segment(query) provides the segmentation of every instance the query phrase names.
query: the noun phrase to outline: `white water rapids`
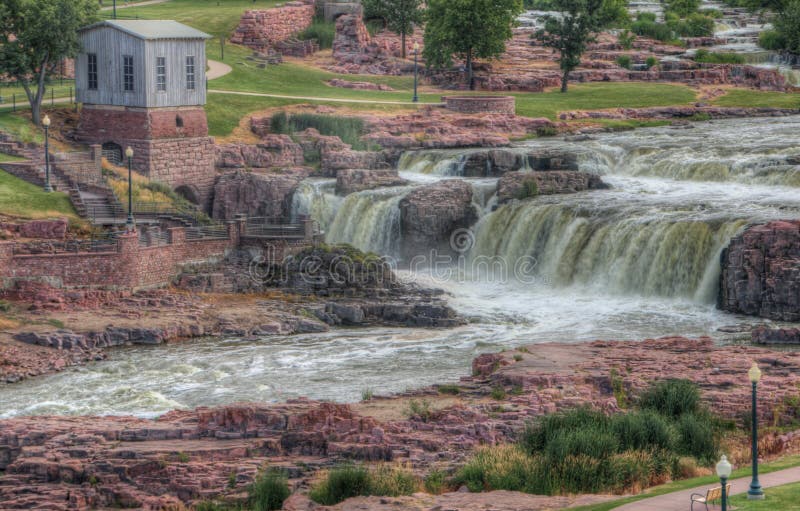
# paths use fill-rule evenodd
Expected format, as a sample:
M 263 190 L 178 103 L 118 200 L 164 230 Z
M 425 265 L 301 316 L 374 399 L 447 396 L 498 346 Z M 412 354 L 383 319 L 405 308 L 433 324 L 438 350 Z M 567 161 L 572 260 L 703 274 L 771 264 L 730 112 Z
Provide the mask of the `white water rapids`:
M 715 310 L 714 300 L 719 272 L 719 254 L 732 236 L 750 223 L 800 216 L 800 117 L 704 122 L 687 129 L 665 127 L 602 135 L 582 143 L 559 140 L 532 141 L 514 150 L 525 152 L 538 145 L 579 151 L 582 170 L 601 174 L 613 189 L 515 202 L 495 208 L 494 179 L 471 179 L 480 220 L 473 228 L 474 245 L 455 270 L 401 272 L 403 277 L 447 290 L 451 305 L 471 320 L 469 326 L 448 330 L 388 328 L 338 329 L 329 333 L 255 339 L 210 339 L 166 346 L 121 348 L 112 351 L 109 360 L 0 388 L 0 417 L 37 414 L 132 414 L 151 417 L 171 409 L 249 400 L 278 401 L 297 396 L 344 401 L 358 400 L 365 388 L 381 394 L 456 379 L 469 373 L 470 362 L 477 354 L 537 342 L 643 338 L 665 335 L 719 335 L 719 327 L 762 320 L 734 316 Z M 295 214 L 312 214 L 326 230 L 329 242 L 351 242 L 363 248 L 391 254 L 401 244 L 398 203 L 413 186 L 363 192 L 344 198 L 334 196 L 332 180 L 309 180 L 299 188 L 292 207 Z M 401 160 L 401 173 L 419 186 L 443 178 L 458 178 L 465 151 L 410 153 Z M 529 256 L 535 262 L 522 274 L 504 279 L 471 270 L 470 261 L 491 255 L 512 261 Z

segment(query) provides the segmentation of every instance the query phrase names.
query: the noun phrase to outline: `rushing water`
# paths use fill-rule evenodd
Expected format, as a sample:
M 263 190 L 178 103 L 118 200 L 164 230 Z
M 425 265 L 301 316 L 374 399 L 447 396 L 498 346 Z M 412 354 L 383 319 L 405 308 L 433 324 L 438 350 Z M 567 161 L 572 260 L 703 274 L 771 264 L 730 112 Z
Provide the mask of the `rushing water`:
M 0 416 L 55 413 L 156 415 L 175 408 L 220 404 L 241 400 L 277 401 L 301 395 L 340 401 L 357 401 L 365 388 L 380 394 L 465 376 L 474 355 L 522 344 L 599 339 L 637 339 L 670 334 L 719 336 L 718 327 L 757 320 L 724 314 L 713 307 L 719 272 L 719 253 L 732 235 L 750 223 L 779 218 L 800 218 L 800 117 L 770 119 L 719 121 L 697 124 L 692 129 L 656 128 L 604 135 L 582 142 L 532 141 L 514 149 L 523 152 L 542 145 L 579 151 L 582 170 L 601 174 L 613 189 L 515 202 L 496 207 L 495 179 L 472 179 L 475 208 L 483 213 L 472 231 L 474 244 L 452 266 L 401 272 L 402 277 L 449 291 L 451 305 L 471 320 L 469 326 L 448 330 L 378 328 L 339 330 L 330 333 L 254 339 L 212 339 L 159 347 L 135 347 L 112 350 L 110 360 L 0 388 Z M 415 186 L 425 186 L 432 180 L 459 178 L 464 151 L 410 153 L 401 160 L 400 171 L 413 185 L 336 197 L 332 180 L 308 180 L 294 196 L 293 213 L 312 215 L 326 227 L 328 241 L 349 241 L 390 255 L 397 250 L 400 230 L 398 202 Z M 507 262 L 507 272 L 474 263 L 486 260 Z

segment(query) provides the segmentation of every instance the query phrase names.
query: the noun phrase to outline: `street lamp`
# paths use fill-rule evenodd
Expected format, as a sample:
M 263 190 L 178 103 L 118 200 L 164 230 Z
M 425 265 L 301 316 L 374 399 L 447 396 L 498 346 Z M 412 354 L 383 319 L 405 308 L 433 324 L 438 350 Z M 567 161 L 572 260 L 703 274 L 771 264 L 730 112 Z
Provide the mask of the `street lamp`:
M 117 19 L 116 4 L 116 0 L 113 0 L 113 16 L 112 14 L 113 19 Z
M 45 115 L 41 122 L 44 129 L 45 135 L 45 172 L 46 170 L 44 192 L 52 192 L 53 189 L 50 183 L 50 172 L 49 149 L 49 129 L 51 122 L 49 116 Z
M 128 213 L 126 225 L 127 232 L 133 232 L 135 229 L 135 225 L 132 207 L 132 158 L 134 153 L 132 148 L 128 146 L 125 151 L 128 163 Z
M 415 42 L 413 46 L 414 60 L 414 93 L 412 101 L 416 103 L 419 101 L 418 92 L 418 58 L 420 47 L 418 42 Z
M 721 483 L 721 511 L 727 511 L 727 481 L 732 471 L 732 467 L 724 454 L 716 466 L 716 472 L 720 479 Z
M 755 360 L 748 372 L 748 376 L 752 386 L 752 480 L 747 495 L 748 500 L 761 500 L 765 498 L 764 493 L 758 479 L 758 436 L 757 429 L 758 425 L 757 408 L 757 386 L 762 374 Z

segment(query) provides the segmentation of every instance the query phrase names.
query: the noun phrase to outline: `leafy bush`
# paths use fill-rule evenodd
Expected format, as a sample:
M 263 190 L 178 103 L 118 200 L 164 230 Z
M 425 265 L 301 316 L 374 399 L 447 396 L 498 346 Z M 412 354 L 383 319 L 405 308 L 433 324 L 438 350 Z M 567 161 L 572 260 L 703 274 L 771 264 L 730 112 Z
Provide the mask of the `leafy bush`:
M 285 473 L 276 469 L 269 469 L 257 478 L 249 489 L 249 497 L 248 501 L 253 511 L 272 511 L 281 509 L 285 500 L 288 498 L 291 493 L 289 489 Z
M 332 48 L 335 35 L 335 23 L 316 18 L 315 18 L 311 25 L 297 35 L 298 38 L 302 40 L 310 40 L 315 39 L 318 43 L 321 49 L 328 49 Z
M 681 17 L 687 17 L 692 14 L 697 12 L 701 2 L 700 0 L 668 0 L 667 5 L 668 10 L 677 14 Z
M 545 456 L 551 460 L 563 459 L 569 456 L 579 456 L 584 455 L 593 458 L 607 458 L 619 451 L 620 443 L 616 436 L 608 431 L 605 423 L 594 427 L 585 424 L 581 429 L 559 431 L 547 444 L 544 450 Z
M 415 492 L 418 486 L 418 483 L 412 472 L 398 465 L 388 465 L 384 464 L 377 467 L 374 471 L 370 473 L 368 491 L 368 495 L 387 496 L 395 497 L 403 495 L 409 495 Z
M 677 418 L 684 414 L 698 412 L 700 408 L 700 395 L 697 386 L 690 380 L 674 379 L 654 383 L 639 396 L 638 406 L 643 409 L 653 410 L 668 417 Z
M 490 394 L 493 400 L 504 400 L 507 395 L 505 388 L 501 385 L 497 385 L 492 388 Z
M 697 62 L 723 64 L 745 64 L 745 59 L 743 55 L 735 53 L 710 52 L 704 49 L 699 49 L 696 53 L 694 59 Z
M 405 410 L 407 418 L 418 418 L 424 422 L 428 422 L 432 417 L 433 413 L 430 402 L 424 399 L 421 400 L 411 399 L 406 410 Z
M 778 51 L 782 50 L 786 44 L 785 38 L 777 31 L 772 29 L 770 30 L 766 30 L 760 33 L 758 42 L 759 46 L 767 50 Z
M 714 35 L 715 22 L 713 18 L 699 13 L 693 13 L 685 19 L 674 22 L 668 24 L 677 34 L 683 37 L 702 37 Z
M 671 450 L 675 444 L 675 435 L 668 421 L 663 417 L 652 411 L 640 411 L 615 415 L 610 418 L 610 428 L 620 443 L 620 450 L 664 449 Z
M 782 7 L 773 22 L 775 31 L 780 35 L 781 46 L 781 50 L 800 56 L 800 0 L 787 0 Z
M 640 13 L 639 19 L 631 24 L 631 31 L 638 35 L 661 41 L 672 41 L 675 37 L 672 29 L 665 24 L 655 22 L 655 17 L 652 21 L 648 18 L 642 19 L 642 15 L 651 13 Z
M 657 58 L 653 56 L 648 56 L 645 62 L 647 69 L 651 69 L 659 64 L 659 62 Z
M 631 69 L 632 65 L 632 60 L 630 56 L 628 55 L 621 55 L 617 57 L 616 61 L 617 65 L 626 69 Z
M 345 466 L 330 470 L 327 474 L 326 478 L 311 489 L 309 496 L 313 501 L 323 505 L 334 505 L 349 498 L 366 494 L 369 487 L 369 472 L 365 467 Z
M 676 447 L 678 453 L 696 457 L 701 463 L 708 464 L 712 463 L 717 457 L 719 448 L 715 435 L 711 418 L 703 414 L 698 414 L 688 413 L 681 416 L 677 423 L 678 439 Z
M 547 137 L 554 136 L 558 135 L 558 129 L 554 126 L 541 126 L 536 129 L 536 135 L 539 137 Z
M 472 492 L 479 492 L 487 490 L 527 491 L 529 486 L 530 476 L 536 472 L 536 460 L 517 445 L 506 444 L 497 446 L 487 446 L 478 449 L 473 457 L 459 470 L 454 479 L 455 485 L 464 485 Z
M 636 34 L 633 33 L 628 30 L 625 30 L 619 34 L 617 38 L 618 43 L 626 50 L 630 50 L 631 49 L 636 38 Z

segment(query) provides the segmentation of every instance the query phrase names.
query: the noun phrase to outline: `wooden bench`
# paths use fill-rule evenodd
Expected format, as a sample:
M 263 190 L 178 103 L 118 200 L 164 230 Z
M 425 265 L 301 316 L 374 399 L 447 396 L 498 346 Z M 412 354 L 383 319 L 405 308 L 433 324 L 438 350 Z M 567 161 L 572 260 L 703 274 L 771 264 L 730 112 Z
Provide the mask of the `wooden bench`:
M 722 486 L 708 489 L 705 495 L 697 493 L 693 493 L 691 496 L 691 510 L 694 511 L 693 507 L 695 503 L 700 503 L 704 504 L 706 510 L 708 510 L 708 504 L 713 501 L 720 500 L 722 496 Z M 726 496 L 730 496 L 731 484 L 726 484 Z

